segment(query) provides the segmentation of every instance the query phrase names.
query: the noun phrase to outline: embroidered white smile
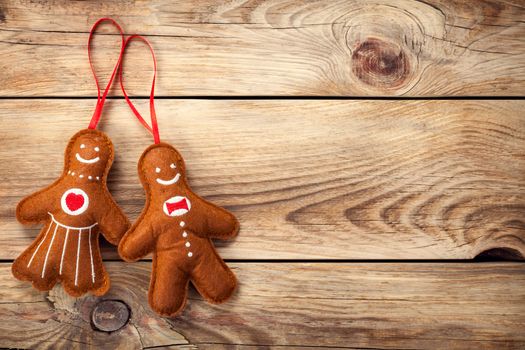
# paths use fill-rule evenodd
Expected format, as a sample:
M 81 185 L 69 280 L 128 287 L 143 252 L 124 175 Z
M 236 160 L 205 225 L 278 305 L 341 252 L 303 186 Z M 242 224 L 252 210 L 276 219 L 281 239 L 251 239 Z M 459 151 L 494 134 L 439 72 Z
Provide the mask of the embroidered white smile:
M 79 153 L 76 153 L 76 158 L 79 162 L 89 164 L 95 163 L 99 161 L 101 159 L 98 156 L 94 158 L 88 159 L 83 158 Z
M 165 180 L 158 178 L 156 180 L 159 184 L 167 186 L 167 185 L 171 185 L 176 183 L 179 179 L 180 178 L 180 174 L 178 173 L 172 178 L 173 179 Z

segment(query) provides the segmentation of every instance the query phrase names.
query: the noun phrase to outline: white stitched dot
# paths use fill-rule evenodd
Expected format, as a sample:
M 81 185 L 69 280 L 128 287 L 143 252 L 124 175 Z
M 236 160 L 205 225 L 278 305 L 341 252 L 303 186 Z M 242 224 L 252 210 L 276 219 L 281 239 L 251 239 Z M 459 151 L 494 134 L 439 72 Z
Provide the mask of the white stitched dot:
M 70 174 L 74 176 L 75 174 L 75 172 L 73 172 Z
M 174 169 L 175 167 L 176 169 L 176 165 L 177 164 L 174 163 L 170 164 L 170 168 Z
M 158 167 L 156 167 L 155 171 L 157 172 L 155 173 L 160 173 L 161 169 Z
M 71 174 L 71 170 L 68 170 L 68 174 Z
M 81 144 L 80 147 L 82 149 L 84 149 L 86 147 L 85 144 Z
M 185 245 L 186 247 L 190 247 L 191 246 L 190 242 L 186 242 Z
M 189 235 L 184 231 L 182 235 L 183 237 L 187 237 Z
M 188 254 L 188 257 L 192 257 L 193 255 L 192 251 L 191 253 L 190 251 Z
M 80 173 L 79 178 L 83 178 L 84 176 L 85 175 L 81 174 Z
M 88 179 L 91 180 L 94 178 L 92 176 L 88 176 Z
M 185 222 L 183 221 L 181 221 L 180 224 L 181 227 L 184 227 L 185 226 Z
M 100 180 L 100 177 L 98 176 L 97 175 L 96 180 Z
M 96 147 L 93 149 L 97 152 L 101 151 L 100 150 L 100 148 L 98 147 Z

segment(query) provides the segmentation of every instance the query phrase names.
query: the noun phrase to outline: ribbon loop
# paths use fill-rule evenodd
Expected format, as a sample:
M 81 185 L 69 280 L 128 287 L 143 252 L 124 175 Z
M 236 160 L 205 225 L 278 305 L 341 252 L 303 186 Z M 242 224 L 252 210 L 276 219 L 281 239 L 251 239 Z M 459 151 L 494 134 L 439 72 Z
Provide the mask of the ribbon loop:
M 92 26 L 88 40 L 87 50 L 89 63 L 94 77 L 97 90 L 97 102 L 93 116 L 88 127 L 90 129 L 95 129 L 100 119 L 104 104 L 117 71 L 120 65 L 124 50 L 125 46 L 124 34 L 122 29 L 120 25 L 114 20 L 110 18 L 101 18 Z M 91 57 L 91 44 L 95 31 L 99 24 L 106 21 L 110 22 L 117 28 L 120 34 L 121 38 L 121 48 L 117 62 L 110 77 L 109 81 L 106 86 L 104 91 L 101 95 L 101 91 L 99 83 Z
M 119 76 L 120 83 L 123 94 L 130 108 L 136 117 L 143 126 L 153 135 L 155 144 L 160 143 L 160 139 L 157 120 L 156 115 L 154 101 L 154 93 L 157 71 L 157 64 L 155 54 L 153 49 L 149 41 L 145 38 L 139 35 L 132 35 L 125 40 L 124 46 L 124 50 L 127 46 L 133 39 L 137 39 L 143 41 L 148 47 L 152 55 L 154 72 L 153 77 L 149 100 L 150 102 L 150 108 L 151 128 L 148 124 L 147 121 L 143 118 L 134 105 L 131 101 L 125 90 L 123 80 L 123 59 L 120 65 Z

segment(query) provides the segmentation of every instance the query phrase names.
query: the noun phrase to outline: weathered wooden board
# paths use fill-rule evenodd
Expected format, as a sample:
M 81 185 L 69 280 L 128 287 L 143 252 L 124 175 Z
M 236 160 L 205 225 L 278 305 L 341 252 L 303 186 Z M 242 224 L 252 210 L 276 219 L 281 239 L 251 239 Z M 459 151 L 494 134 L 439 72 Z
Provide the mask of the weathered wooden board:
M 2 79 L 0 96 L 95 96 L 94 86 L 88 67 L 85 47 L 90 26 L 97 18 L 110 15 L 120 21 L 128 33 L 146 34 L 155 47 L 159 61 L 158 95 L 362 95 L 367 96 L 400 95 L 410 96 L 525 95 L 525 11 L 521 0 L 501 1 L 398 0 L 280 1 L 174 1 L 163 0 L 132 2 L 124 0 L 103 2 L 30 1 L 2 0 L 0 4 L 0 47 Z M 146 77 L 150 69 L 149 52 L 132 49 L 130 53 L 128 84 L 132 93 L 147 94 Z M 109 74 L 115 51 L 116 37 L 97 38 L 97 62 L 104 77 Z
M 203 348 L 222 345 L 295 346 L 398 349 L 467 349 L 524 349 L 525 342 L 525 263 L 374 264 L 288 263 L 284 264 L 241 263 L 231 264 L 240 281 L 240 289 L 229 302 L 216 306 L 208 304 L 192 289 L 187 309 L 179 318 L 170 320 L 158 318 L 150 310 L 146 300 L 150 267 L 150 262 L 131 264 L 111 262 L 107 264 L 112 280 L 112 289 L 104 298 L 88 297 L 73 299 L 57 287 L 48 294 L 34 291 L 26 284 L 11 278 L 9 264 L 0 264 L 0 343 L 5 347 L 46 348 L 91 346 L 98 348 L 128 349 L 176 344 L 191 344 Z M 131 321 L 113 333 L 94 331 L 90 323 L 92 309 L 102 300 L 121 300 L 131 308 Z
M 297 101 L 293 100 L 259 101 L 159 100 L 157 106 L 162 138 L 179 148 L 186 159 L 191 185 L 204 197 L 233 211 L 241 221 L 241 234 L 232 243 L 220 243 L 221 255 L 231 259 L 409 259 L 472 258 L 481 252 L 494 248 L 508 248 L 525 255 L 525 101 Z M 70 135 L 87 126 L 94 100 L 2 100 L 0 104 L 1 141 L 0 146 L 0 224 L 2 229 L 0 259 L 13 259 L 34 239 L 38 229 L 23 228 L 14 218 L 14 206 L 22 197 L 52 182 L 62 170 L 63 150 Z M 123 100 L 109 100 L 102 127 L 115 142 L 117 158 L 110 179 L 110 189 L 131 219 L 135 219 L 142 209 L 144 195 L 136 173 L 136 164 L 141 152 L 153 141 L 132 115 Z M 117 257 L 112 247 L 105 258 Z M 139 107 L 146 111 L 146 100 Z

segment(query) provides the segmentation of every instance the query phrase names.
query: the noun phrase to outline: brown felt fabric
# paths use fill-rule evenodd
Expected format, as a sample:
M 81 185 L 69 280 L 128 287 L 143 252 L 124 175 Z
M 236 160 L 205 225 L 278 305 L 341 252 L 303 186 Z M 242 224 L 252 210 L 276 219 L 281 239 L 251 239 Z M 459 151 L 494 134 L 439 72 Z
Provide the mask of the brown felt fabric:
M 164 143 L 148 147 L 139 159 L 138 172 L 146 193 L 146 203 L 142 214 L 123 238 L 119 246 L 119 254 L 127 261 L 134 261 L 153 252 L 153 262 L 149 293 L 149 302 L 152 308 L 161 315 L 173 317 L 182 311 L 186 302 L 188 284 L 190 280 L 205 299 L 213 303 L 220 303 L 229 298 L 235 290 L 237 283 L 234 275 L 217 253 L 210 238 L 227 239 L 234 237 L 239 232 L 239 224 L 236 218 L 229 212 L 208 202 L 191 191 L 186 180 L 184 160 L 172 146 Z M 170 201 L 174 208 L 171 212 L 168 208 Z M 188 208 L 178 209 L 186 203 Z M 168 183 L 174 179 L 178 179 L 174 184 Z
M 62 175 L 51 185 L 23 199 L 17 206 L 16 217 L 23 224 L 43 223 L 44 226 L 35 240 L 12 264 L 12 273 L 18 279 L 32 282 L 34 287 L 40 290 L 50 290 L 59 280 L 68 294 L 78 297 L 87 292 L 102 296 L 109 288 L 110 283 L 101 258 L 98 241 L 100 232 L 112 244 L 117 245 L 130 225 L 128 220 L 112 198 L 106 186 L 107 176 L 114 158 L 113 146 L 107 135 L 100 131 L 85 129 L 75 134 L 68 143 L 65 153 L 64 169 Z

